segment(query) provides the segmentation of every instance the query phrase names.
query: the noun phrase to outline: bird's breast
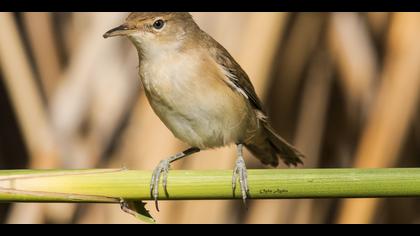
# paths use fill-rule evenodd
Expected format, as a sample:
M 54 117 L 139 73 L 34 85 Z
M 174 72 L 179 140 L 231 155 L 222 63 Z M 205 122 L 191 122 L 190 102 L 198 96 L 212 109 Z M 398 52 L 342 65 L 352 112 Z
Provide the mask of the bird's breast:
M 257 122 L 252 110 L 244 97 L 227 86 L 222 77 L 223 73 L 210 61 L 198 55 L 187 54 L 174 57 L 168 56 L 158 61 L 148 61 L 141 64 L 140 69 L 140 75 L 149 101 L 154 111 L 175 136 L 188 144 L 202 149 L 218 147 L 231 143 L 240 141 L 246 134 L 251 126 Z

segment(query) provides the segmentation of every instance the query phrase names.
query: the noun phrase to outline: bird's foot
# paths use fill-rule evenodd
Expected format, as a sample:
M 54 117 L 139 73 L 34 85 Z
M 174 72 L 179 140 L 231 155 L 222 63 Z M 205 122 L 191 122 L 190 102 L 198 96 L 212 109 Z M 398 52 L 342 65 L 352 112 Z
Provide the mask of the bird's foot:
M 159 184 L 161 176 L 162 176 L 162 180 L 163 188 L 165 192 L 166 195 L 168 195 L 167 188 L 167 182 L 168 174 L 170 167 L 170 160 L 162 160 L 159 164 L 154 170 L 152 176 L 150 187 L 150 193 L 152 198 L 154 199 L 157 211 L 159 211 L 158 201 L 159 193 Z
M 152 176 L 150 187 L 150 193 L 152 198 L 154 199 L 157 211 L 159 211 L 158 201 L 159 193 L 159 189 L 160 177 L 162 176 L 162 180 L 163 188 L 165 192 L 166 196 L 169 196 L 167 189 L 167 185 L 168 173 L 170 168 L 170 164 L 175 161 L 179 160 L 187 156 L 191 155 L 200 151 L 200 149 L 198 148 L 193 147 L 188 149 L 173 156 L 166 160 L 162 160 L 159 164 L 154 170 Z
M 246 198 L 247 200 L 249 194 L 248 179 L 247 170 L 244 159 L 243 160 L 242 149 L 242 145 L 238 145 L 238 159 L 237 157 L 235 168 L 233 172 L 232 183 L 233 193 L 235 194 L 237 179 L 239 178 L 240 187 L 243 201 L 243 202 L 246 207 Z

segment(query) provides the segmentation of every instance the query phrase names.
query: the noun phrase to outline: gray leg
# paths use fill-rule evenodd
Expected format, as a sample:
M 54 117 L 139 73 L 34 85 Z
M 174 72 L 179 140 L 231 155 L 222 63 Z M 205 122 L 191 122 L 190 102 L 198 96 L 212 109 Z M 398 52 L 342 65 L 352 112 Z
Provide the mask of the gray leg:
M 170 168 L 170 164 L 178 160 L 198 152 L 201 150 L 197 148 L 191 148 L 183 152 L 177 154 L 165 160 L 162 160 L 159 164 L 154 170 L 152 176 L 150 187 L 150 190 L 151 196 L 155 201 L 157 211 L 159 211 L 158 203 L 159 189 L 159 185 L 161 174 L 163 177 L 162 183 L 166 195 L 168 196 L 167 187 L 167 181 L 168 173 Z
M 239 180 L 242 196 L 243 201 L 246 206 L 246 200 L 248 196 L 249 192 L 248 182 L 247 177 L 247 171 L 244 159 L 243 158 L 243 144 L 238 144 L 237 147 L 237 157 L 236 164 L 235 168 L 233 172 L 232 183 L 233 192 L 235 193 L 236 187 L 237 179 L 239 176 Z

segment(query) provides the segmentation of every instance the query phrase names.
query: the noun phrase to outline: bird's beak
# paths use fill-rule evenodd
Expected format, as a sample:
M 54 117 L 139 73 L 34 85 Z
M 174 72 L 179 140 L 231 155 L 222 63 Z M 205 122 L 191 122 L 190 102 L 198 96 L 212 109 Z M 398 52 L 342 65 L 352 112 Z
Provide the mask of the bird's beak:
M 127 25 L 125 24 L 122 25 L 117 27 L 110 30 L 103 35 L 104 38 L 106 38 L 118 36 L 126 36 L 134 30 Z

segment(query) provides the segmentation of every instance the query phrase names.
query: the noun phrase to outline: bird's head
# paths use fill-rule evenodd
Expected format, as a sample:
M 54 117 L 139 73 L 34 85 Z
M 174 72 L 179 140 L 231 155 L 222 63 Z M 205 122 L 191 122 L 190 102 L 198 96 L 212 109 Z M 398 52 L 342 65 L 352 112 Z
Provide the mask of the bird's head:
M 198 28 L 192 17 L 189 13 L 175 12 L 135 12 L 130 14 L 122 25 L 110 30 L 103 35 L 105 38 L 117 36 L 126 36 L 135 44 L 137 48 L 143 51 L 146 50 L 160 49 L 178 45 L 186 38 L 194 34 Z

